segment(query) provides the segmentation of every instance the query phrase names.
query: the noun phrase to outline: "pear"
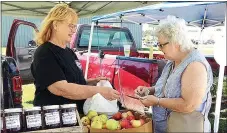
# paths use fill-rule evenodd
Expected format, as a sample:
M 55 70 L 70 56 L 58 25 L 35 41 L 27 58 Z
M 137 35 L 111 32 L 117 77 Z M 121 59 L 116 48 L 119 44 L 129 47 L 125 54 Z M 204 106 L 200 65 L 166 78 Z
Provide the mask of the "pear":
M 84 126 L 90 125 L 90 119 L 86 116 L 85 116 L 81 118 L 81 121 Z
M 98 113 L 96 111 L 92 110 L 90 110 L 87 115 L 87 116 L 91 121 L 93 117 L 98 116 Z
M 102 129 L 102 125 L 103 126 L 101 121 L 93 121 L 91 125 L 91 128 L 98 129 Z
M 106 125 L 107 129 L 112 130 L 117 130 L 119 128 L 119 124 L 116 120 L 112 119 L 108 119 L 110 120 L 107 120 Z
M 102 114 L 98 116 L 100 117 L 103 124 L 105 124 L 108 119 L 108 118 L 106 114 Z

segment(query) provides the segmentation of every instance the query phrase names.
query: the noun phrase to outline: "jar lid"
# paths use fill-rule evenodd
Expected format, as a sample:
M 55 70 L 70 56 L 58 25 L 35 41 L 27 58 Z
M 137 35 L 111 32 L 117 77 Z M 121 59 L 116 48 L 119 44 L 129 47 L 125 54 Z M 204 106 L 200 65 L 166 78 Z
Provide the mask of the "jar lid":
M 60 105 L 61 108 L 76 108 L 78 106 L 75 104 L 63 104 L 65 105 Z
M 11 108 L 10 109 L 6 109 L 5 108 L 4 113 L 15 113 L 22 112 L 22 108 Z
M 46 106 L 43 106 L 43 110 L 58 109 L 59 109 L 59 105 L 50 105 Z
M 28 108 L 24 109 L 25 112 L 32 111 L 41 111 L 41 107 L 37 106 L 37 107 Z

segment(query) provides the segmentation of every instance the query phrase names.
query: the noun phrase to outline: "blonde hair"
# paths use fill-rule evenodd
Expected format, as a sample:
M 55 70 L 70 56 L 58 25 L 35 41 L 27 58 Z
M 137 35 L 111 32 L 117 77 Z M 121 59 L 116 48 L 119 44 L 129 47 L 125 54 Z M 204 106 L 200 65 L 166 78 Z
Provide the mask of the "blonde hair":
M 56 4 L 50 11 L 47 16 L 46 16 L 42 22 L 41 26 L 40 31 L 36 33 L 36 35 L 35 40 L 38 45 L 40 45 L 48 41 L 49 41 L 50 38 L 52 33 L 53 27 L 53 25 L 52 27 L 54 21 L 63 21 L 68 19 L 69 18 L 74 22 L 76 23 L 78 16 L 77 18 L 77 13 L 71 8 L 66 4 Z

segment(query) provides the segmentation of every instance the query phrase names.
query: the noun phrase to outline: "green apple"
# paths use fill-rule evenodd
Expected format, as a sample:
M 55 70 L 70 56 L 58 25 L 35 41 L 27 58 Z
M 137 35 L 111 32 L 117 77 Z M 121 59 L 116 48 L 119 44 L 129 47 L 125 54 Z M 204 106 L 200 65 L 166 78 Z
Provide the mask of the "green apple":
M 98 116 L 100 117 L 103 124 L 105 124 L 108 119 L 108 118 L 106 114 L 102 114 Z
M 96 111 L 92 110 L 90 110 L 87 115 L 87 116 L 91 121 L 93 117 L 98 116 L 98 113 Z
M 117 130 L 119 126 L 119 124 L 116 120 L 112 119 L 108 119 L 110 120 L 107 120 L 106 125 L 107 129 L 112 130 Z
M 100 116 L 95 116 L 92 118 L 92 122 L 97 121 L 103 122 L 102 121 Z
M 101 121 L 93 121 L 91 125 L 91 128 L 98 129 L 102 129 L 102 125 L 103 126 Z

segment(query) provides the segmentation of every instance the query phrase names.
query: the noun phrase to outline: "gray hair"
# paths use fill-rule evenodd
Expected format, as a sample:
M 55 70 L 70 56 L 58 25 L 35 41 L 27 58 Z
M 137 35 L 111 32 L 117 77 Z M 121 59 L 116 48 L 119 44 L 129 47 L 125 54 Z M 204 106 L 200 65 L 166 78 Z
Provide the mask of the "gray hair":
M 189 50 L 193 48 L 193 44 L 189 38 L 188 39 L 187 30 L 187 26 L 185 21 L 186 20 L 177 18 L 174 16 L 169 16 L 165 19 L 160 21 L 159 25 L 155 31 L 156 36 L 159 37 L 161 36 L 166 38 L 169 42 L 175 44 L 179 44 L 182 52 Z

